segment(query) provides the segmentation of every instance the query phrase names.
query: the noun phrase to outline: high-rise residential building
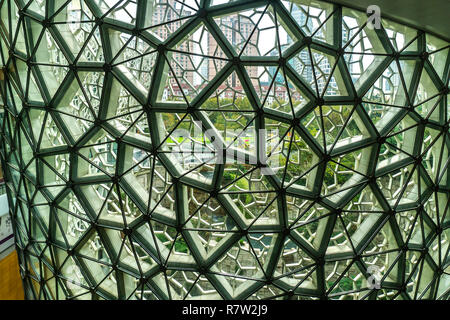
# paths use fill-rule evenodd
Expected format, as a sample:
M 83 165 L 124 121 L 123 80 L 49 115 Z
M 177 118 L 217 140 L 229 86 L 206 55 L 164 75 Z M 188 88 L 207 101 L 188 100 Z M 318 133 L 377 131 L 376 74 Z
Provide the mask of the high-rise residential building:
M 307 83 L 311 83 L 314 79 L 310 56 L 307 50 L 303 50 L 298 54 L 297 59 L 292 59 L 292 63 L 294 70 L 298 72 L 303 78 Z M 293 6 L 291 13 L 293 18 L 304 31 L 305 29 L 309 30 L 313 30 L 313 23 L 311 19 L 308 19 L 308 15 L 297 6 Z
M 237 14 L 219 18 L 218 23 L 220 29 L 228 41 L 237 51 L 241 51 L 243 47 L 242 55 L 247 56 L 258 56 L 258 50 L 255 45 L 258 41 L 258 36 L 259 30 L 257 29 L 253 32 L 255 25 L 249 21 L 244 20 Z M 227 60 L 209 59 L 208 68 L 208 79 L 211 80 L 216 76 L 217 72 L 223 68 L 227 62 Z M 215 38 L 209 33 L 208 40 L 208 55 L 222 58 L 226 58 L 225 54 L 220 48 Z M 256 80 L 258 73 L 258 66 L 253 66 L 246 69 L 250 78 Z M 236 74 L 232 74 L 231 85 L 233 88 L 242 86 Z
M 160 5 L 156 6 L 152 16 L 152 25 L 162 25 L 152 32 L 163 40 L 167 39 L 172 33 L 181 28 L 185 21 L 180 17 L 189 16 L 192 14 L 189 10 L 186 10 L 186 6 L 182 6 L 175 0 L 167 0 L 167 6 Z M 193 65 L 187 54 L 176 52 L 170 52 L 170 57 L 168 58 L 172 61 L 171 66 L 176 77 L 180 79 L 183 78 L 185 82 L 193 85 L 194 79 Z M 192 51 L 192 45 L 190 41 L 186 40 L 176 47 L 176 50 L 188 53 Z M 178 86 L 178 84 L 174 77 L 171 80 L 171 86 Z M 167 25 L 166 21 L 173 21 Z

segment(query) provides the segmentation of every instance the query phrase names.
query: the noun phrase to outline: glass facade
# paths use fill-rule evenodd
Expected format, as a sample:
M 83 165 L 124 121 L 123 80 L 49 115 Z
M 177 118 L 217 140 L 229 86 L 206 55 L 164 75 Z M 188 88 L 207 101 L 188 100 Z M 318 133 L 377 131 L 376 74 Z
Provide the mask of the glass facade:
M 2 161 L 21 270 L 28 299 L 448 299 L 450 295 L 450 216 L 449 43 L 437 37 L 383 18 L 379 29 L 370 23 L 366 13 L 326 2 L 303 0 L 155 0 L 151 1 L 97 0 L 0 0 L 0 89 Z

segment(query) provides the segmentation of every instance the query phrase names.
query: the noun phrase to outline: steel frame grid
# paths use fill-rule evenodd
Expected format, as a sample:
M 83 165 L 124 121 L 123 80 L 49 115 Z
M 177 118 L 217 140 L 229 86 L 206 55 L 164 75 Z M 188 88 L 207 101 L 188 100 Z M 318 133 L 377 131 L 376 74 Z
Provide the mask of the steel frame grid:
M 2 94 L 5 115 L 2 125 L 2 156 L 22 273 L 28 298 L 67 298 L 118 299 L 137 298 L 136 291 L 150 291 L 149 296 L 160 299 L 191 298 L 188 293 L 201 281 L 209 282 L 216 294 L 204 296 L 231 299 L 255 298 L 260 291 L 263 298 L 391 298 L 414 299 L 421 298 L 448 299 L 448 213 L 449 199 L 448 150 L 450 146 L 448 110 L 449 54 L 442 70 L 436 70 L 431 62 L 425 32 L 418 31 L 412 42 L 417 41 L 417 51 L 396 51 L 384 27 L 374 32 L 384 51 L 382 61 L 356 90 L 342 44 L 343 7 L 334 4 L 323 25 L 332 18 L 333 43 L 323 42 L 305 34 L 284 4 L 279 0 L 238 1 L 212 6 L 208 0 L 199 1 L 197 11 L 163 42 L 146 29 L 149 1 L 136 1 L 137 6 L 135 23 L 131 24 L 109 17 L 114 8 L 131 1 L 119 1 L 104 13 L 97 0 L 82 1 L 93 15 L 95 24 L 78 55 L 74 54 L 53 20 L 72 1 L 43 1 L 45 16 L 36 12 L 35 2 L 2 0 L 0 6 L 7 16 L 1 26 Z M 179 167 L 161 149 L 167 137 L 161 130 L 160 113 L 181 113 L 201 121 L 203 131 L 214 128 L 214 124 L 200 107 L 233 72 L 237 74 L 253 109 L 255 130 L 264 129 L 266 119 L 287 124 L 320 159 L 312 188 L 308 190 L 289 185 L 277 176 L 265 177 L 272 186 L 279 214 L 277 224 L 268 225 L 248 224 L 222 185 L 225 165 L 216 164 L 211 184 L 203 183 L 180 172 Z M 177 103 L 159 101 L 168 78 L 176 46 L 186 40 L 201 25 L 206 27 L 225 54 L 228 62 L 192 101 Z M 278 58 L 241 56 L 227 39 L 214 19 L 259 7 L 271 12 L 298 39 Z M 127 145 L 145 151 L 171 175 L 175 199 L 174 217 L 152 211 L 136 189 L 124 177 L 135 165 L 126 169 Z M 198 238 L 194 237 L 189 226 L 188 186 L 209 194 L 218 201 L 236 226 L 212 254 L 206 255 Z M 323 112 L 324 107 L 350 104 L 368 133 L 364 139 L 335 147 L 342 130 L 329 150 L 315 138 L 301 120 L 319 107 L 324 131 Z M 82 83 L 78 73 L 105 73 L 98 114 L 92 127 L 78 138 L 73 133 L 74 128 L 64 120 L 56 106 L 69 102 L 65 98 L 74 83 Z M 305 106 L 288 114 L 266 107 L 259 98 L 245 67 L 277 65 L 309 101 Z M 362 235 L 358 241 L 349 241 L 353 250 L 326 254 L 335 226 L 342 218 L 347 204 L 368 186 L 383 210 L 368 227 L 359 225 Z M 363 104 L 367 93 L 393 62 L 397 65 L 406 99 L 403 106 L 381 129 L 376 127 Z M 330 97 L 318 92 L 316 76 L 316 92 L 288 62 L 304 49 L 330 55 L 337 60 L 332 70 L 338 70 L 348 94 Z M 114 30 L 138 38 L 152 48 L 156 56 L 151 83 L 147 94 L 113 61 L 121 52 L 114 55 L 112 49 L 121 43 Z M 322 194 L 323 178 L 329 162 L 337 157 L 370 147 L 364 180 L 350 187 L 337 202 Z M 123 87 L 141 106 L 148 121 L 151 143 L 146 143 L 122 133 L 107 121 L 115 84 Z M 256 258 L 262 273 L 247 277 L 217 271 L 216 262 L 230 251 L 237 242 L 244 238 L 257 258 L 251 236 L 265 233 L 274 235 L 264 265 Z M 90 161 L 79 152 L 102 130 L 113 136 L 118 147 L 114 174 L 97 167 L 102 174 L 81 178 L 79 161 Z M 313 245 L 295 230 L 297 221 L 289 223 L 287 196 L 300 198 L 321 206 L 329 212 L 314 237 Z M 338 290 L 345 273 L 353 266 L 368 278 L 366 257 L 395 253 L 395 258 L 388 265 L 381 283 L 381 289 L 369 290 L 363 286 L 349 292 Z M 406 116 L 416 123 L 400 131 L 416 128 L 411 155 L 401 160 L 377 169 L 379 151 Z M 35 56 L 47 29 L 67 62 L 68 73 L 59 84 L 48 83 Z M 99 221 L 99 212 L 81 188 L 85 186 L 110 183 L 116 190 L 124 221 Z M 399 203 L 408 186 L 406 182 L 392 206 L 388 201 L 376 180 L 410 165 L 414 168 L 404 177 L 408 182 L 417 171 L 418 199 L 405 204 Z M 313 260 L 290 275 L 309 269 L 308 274 L 294 286 L 276 272 L 287 238 Z M 191 261 L 165 259 L 161 252 L 164 245 L 155 237 L 151 220 L 176 230 L 176 240 L 181 234 L 188 247 Z M 63 203 L 74 194 L 87 215 L 77 218 L 91 225 L 74 244 L 70 244 L 63 232 L 68 224 L 59 217 L 59 209 L 73 214 Z M 39 128 L 38 140 L 33 130 L 35 110 L 45 111 L 45 117 L 53 120 L 66 143 L 62 146 L 41 148 L 45 127 Z M 424 71 L 429 76 L 440 97 L 429 115 L 420 114 L 414 102 Z M 424 152 L 422 144 L 427 127 L 440 132 L 433 142 L 443 139 L 440 150 L 433 143 L 426 151 L 434 148 L 439 158 L 438 173 L 433 181 L 423 163 Z M 386 225 L 390 226 L 396 249 L 366 255 L 365 250 Z M 90 39 L 94 38 L 94 29 L 99 31 L 105 63 L 78 61 Z M 410 211 L 416 213 L 411 229 L 420 224 L 421 243 L 411 242 L 412 230 L 407 238 L 401 231 L 395 216 Z M 182 297 L 175 294 L 168 271 L 192 272 L 196 278 Z M 79 252 L 93 236 L 98 236 L 110 259 L 107 263 Z M 90 269 L 90 264 L 96 263 L 109 267 L 117 283 L 117 290 L 112 293 L 102 287 L 109 275 L 99 280 Z M 69 178 L 65 178 L 42 159 L 68 154 L 70 166 Z M 69 289 L 70 276 L 62 270 L 69 260 L 80 268 L 85 283 L 76 283 L 77 290 Z M 331 284 L 325 279 L 329 272 L 325 266 L 336 261 L 352 261 Z M 127 223 L 121 190 L 143 214 L 131 223 Z M 56 195 L 49 191 L 45 176 L 49 169 L 66 184 Z M 154 260 L 154 264 L 146 273 L 142 270 L 134 246 L 138 246 Z M 128 237 L 137 266 L 120 261 Z M 407 88 L 400 61 L 416 62 Z M 32 76 L 42 98 L 41 102 L 29 99 Z M 124 240 L 117 251 L 111 229 L 122 232 Z M 148 224 L 152 232 L 150 240 L 136 230 Z M 248 280 L 236 288 L 231 288 L 227 278 Z M 437 217 L 430 217 L 426 204 L 433 199 Z M 407 269 L 408 254 L 418 259 L 411 271 Z M 26 81 L 14 71 L 22 69 L 18 64 L 25 64 Z M 19 28 L 13 29 L 14 10 L 18 10 Z M 48 223 L 43 219 L 40 207 L 48 207 Z M 26 50 L 16 48 L 21 32 Z M 429 253 L 431 246 L 438 246 L 438 259 Z M 301 286 L 314 274 L 313 286 Z M 39 193 L 45 204 L 35 205 Z M 167 256 L 174 255 L 174 240 Z M 50 86 L 58 87 L 53 95 L 49 90 Z M 262 167 L 262 158 L 252 171 Z M 344 224 L 344 230 L 350 240 L 349 232 Z M 31 158 L 24 147 L 32 150 Z M 364 24 L 359 27 L 359 34 L 365 28 Z M 135 287 L 130 295 L 129 285 Z M 448 50 L 448 44 L 439 50 Z

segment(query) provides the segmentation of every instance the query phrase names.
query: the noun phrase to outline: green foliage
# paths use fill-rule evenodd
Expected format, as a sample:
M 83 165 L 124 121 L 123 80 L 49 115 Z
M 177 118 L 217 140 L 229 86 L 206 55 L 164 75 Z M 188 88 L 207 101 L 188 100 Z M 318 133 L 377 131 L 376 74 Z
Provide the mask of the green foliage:
M 188 253 L 188 247 L 184 239 L 180 237 L 175 241 L 175 251 L 178 252 L 184 253 Z
M 188 247 L 185 241 L 182 237 L 178 237 L 175 242 L 174 245 L 174 250 L 177 252 L 184 253 L 188 253 Z M 162 233 L 157 233 L 156 236 L 161 242 L 165 243 L 170 240 Z M 169 249 L 171 249 L 172 245 L 172 243 L 169 244 L 165 246 Z
M 352 277 L 343 276 L 340 280 L 338 284 L 334 288 L 334 290 L 338 290 L 344 292 L 360 289 L 362 285 L 362 281 L 363 280 L 359 279 L 355 281 Z M 328 281 L 328 285 L 331 287 L 334 283 L 333 281 Z

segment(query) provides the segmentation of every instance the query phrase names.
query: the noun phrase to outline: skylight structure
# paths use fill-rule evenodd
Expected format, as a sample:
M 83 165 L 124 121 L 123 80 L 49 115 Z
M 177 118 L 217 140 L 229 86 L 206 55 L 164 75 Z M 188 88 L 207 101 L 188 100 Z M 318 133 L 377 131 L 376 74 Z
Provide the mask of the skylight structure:
M 0 0 L 0 90 L 2 159 L 21 270 L 28 299 L 448 299 L 450 292 L 449 246 L 450 228 L 450 170 L 449 43 L 435 36 L 383 18 L 379 29 L 368 23 L 367 13 L 324 2 L 303 0 L 163 0 L 143 1 L 97 0 L 48 1 Z

